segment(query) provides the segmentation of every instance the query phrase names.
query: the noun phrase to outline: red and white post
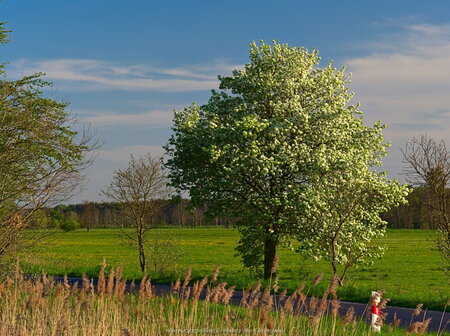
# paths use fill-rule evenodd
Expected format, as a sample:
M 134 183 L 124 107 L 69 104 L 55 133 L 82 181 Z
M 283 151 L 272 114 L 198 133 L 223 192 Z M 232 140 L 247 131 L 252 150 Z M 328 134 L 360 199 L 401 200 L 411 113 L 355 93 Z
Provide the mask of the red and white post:
M 373 291 L 372 290 L 371 307 L 371 324 L 373 332 L 377 332 L 377 333 L 381 332 L 381 324 L 380 309 L 378 306 L 381 300 L 381 295 L 379 292 Z

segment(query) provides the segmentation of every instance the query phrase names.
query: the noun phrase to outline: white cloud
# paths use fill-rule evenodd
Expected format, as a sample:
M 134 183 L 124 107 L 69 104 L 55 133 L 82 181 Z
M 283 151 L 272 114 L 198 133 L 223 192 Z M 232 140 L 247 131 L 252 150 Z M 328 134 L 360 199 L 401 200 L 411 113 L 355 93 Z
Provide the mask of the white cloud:
M 220 61 L 209 65 L 196 65 L 172 68 L 159 68 L 142 65 L 126 65 L 96 60 L 80 59 L 58 59 L 37 61 L 26 59 L 21 59 L 9 65 L 9 74 L 17 76 L 39 72 L 45 73 L 47 78 L 55 82 L 58 87 L 70 90 L 111 90 L 184 92 L 213 89 L 218 87 L 217 74 L 227 75 L 235 68 L 239 68 L 239 65 L 234 66 Z
M 164 155 L 164 150 L 161 146 L 143 145 L 134 145 L 132 146 L 128 146 L 120 147 L 108 150 L 100 150 L 96 151 L 97 156 L 96 161 L 96 165 L 100 166 L 105 165 L 111 168 L 117 169 L 118 168 L 122 168 L 127 165 L 127 164 L 130 159 L 130 155 L 138 156 L 142 156 L 150 152 L 152 156 L 157 157 Z
M 412 137 L 424 133 L 437 139 L 450 140 L 450 25 L 403 24 L 401 33 L 385 38 L 379 43 L 370 43 L 371 46 L 376 46 L 376 52 L 366 56 L 346 60 L 349 70 L 353 73 L 351 87 L 356 93 L 355 100 L 360 101 L 367 120 L 371 123 L 379 119 L 388 125 L 385 132 L 386 138 L 393 141 L 394 146 L 401 146 Z M 398 158 L 398 154 L 393 150 L 393 155 Z
M 119 125 L 128 126 L 144 126 L 153 128 L 166 127 L 172 124 L 173 113 L 171 111 L 153 110 L 148 112 L 128 114 L 92 112 L 88 116 L 81 117 L 81 121 L 91 124 L 96 127 Z M 82 113 L 86 116 L 86 111 Z

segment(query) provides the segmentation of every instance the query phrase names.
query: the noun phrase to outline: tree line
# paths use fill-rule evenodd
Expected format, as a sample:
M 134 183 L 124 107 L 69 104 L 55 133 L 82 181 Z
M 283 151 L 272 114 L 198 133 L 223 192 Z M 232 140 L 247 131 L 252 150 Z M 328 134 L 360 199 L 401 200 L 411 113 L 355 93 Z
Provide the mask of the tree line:
M 402 204 L 382 214 L 381 216 L 388 224 L 388 228 L 403 229 L 434 229 L 435 227 L 431 219 L 432 215 L 430 209 L 427 205 L 431 200 L 430 190 L 426 187 L 418 187 L 413 189 L 407 197 L 408 203 L 406 204 Z M 449 208 L 446 212 L 450 215 Z M 448 190 L 449 194 L 450 190 Z
M 60 205 L 51 208 L 43 209 L 35 213 L 30 222 L 30 228 L 58 228 L 65 229 L 61 226 L 65 221 L 76 220 L 76 228 L 84 228 L 88 231 L 92 228 L 115 228 L 124 226 L 124 216 L 121 204 L 112 202 L 85 202 L 80 204 Z M 216 218 L 207 218 L 204 207 L 195 208 L 191 208 L 189 200 L 185 199 L 175 203 L 170 200 L 159 200 L 154 202 L 159 203 L 157 213 L 146 220 L 154 222 L 156 226 L 163 225 L 171 225 L 188 228 L 203 226 L 213 226 L 234 227 L 234 221 L 226 218 L 214 217 Z
M 51 208 L 47 208 L 37 212 L 33 217 L 30 224 L 31 228 L 62 228 L 63 230 L 68 226 L 63 223 L 69 221 L 77 221 L 73 228 L 85 228 L 87 231 L 92 228 L 111 228 L 123 226 L 120 203 L 108 202 L 86 202 L 78 204 L 60 205 Z M 235 227 L 235 221 L 222 217 L 208 218 L 205 213 L 206 207 L 192 208 L 190 201 L 186 198 L 176 202 L 169 200 L 159 200 L 160 205 L 158 211 L 154 216 L 153 221 L 158 225 L 170 225 L 189 228 L 204 226 L 222 226 L 228 228 Z M 431 197 L 426 187 L 417 187 L 407 196 L 408 204 L 402 204 L 382 214 L 382 219 L 386 221 L 389 228 L 402 229 L 433 229 L 433 225 L 430 221 L 430 211 L 426 204 Z

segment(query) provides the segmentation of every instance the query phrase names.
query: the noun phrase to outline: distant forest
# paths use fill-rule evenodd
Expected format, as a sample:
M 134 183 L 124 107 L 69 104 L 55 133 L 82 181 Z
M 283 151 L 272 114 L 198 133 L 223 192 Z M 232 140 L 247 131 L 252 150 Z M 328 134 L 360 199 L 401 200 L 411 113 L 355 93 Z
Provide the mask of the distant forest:
M 121 214 L 122 209 L 121 204 L 116 203 L 94 202 L 85 202 L 81 204 L 65 205 L 60 205 L 50 209 L 46 209 L 41 211 L 35 215 L 31 223 L 31 227 L 62 227 L 69 222 L 72 228 L 82 227 L 88 230 L 92 228 L 115 227 L 126 225 L 123 221 Z M 182 227 L 193 227 L 209 225 L 213 225 L 231 227 L 235 226 L 236 220 L 220 218 L 208 218 L 205 214 L 205 208 L 191 208 L 189 200 L 184 199 L 176 203 L 166 200 L 159 200 L 160 204 L 160 211 L 151 218 L 148 219 L 156 225 L 174 225 Z M 387 222 L 389 228 L 417 229 L 431 229 L 429 209 L 424 204 L 428 196 L 428 191 L 424 188 L 416 188 L 407 198 L 409 203 L 392 209 L 389 212 L 382 214 L 382 218 Z
M 74 229 L 79 227 L 88 229 L 93 228 L 106 228 L 126 226 L 122 212 L 123 207 L 120 203 L 94 202 L 85 202 L 81 204 L 59 205 L 53 208 L 40 211 L 32 217 L 30 224 L 30 228 L 51 228 Z M 183 227 L 193 227 L 211 225 L 230 227 L 234 226 L 235 220 L 219 218 L 207 218 L 205 214 L 206 208 L 191 208 L 189 200 L 184 199 L 175 203 L 168 200 L 157 200 L 159 210 L 152 218 L 148 218 L 148 221 L 155 225 L 173 225 Z

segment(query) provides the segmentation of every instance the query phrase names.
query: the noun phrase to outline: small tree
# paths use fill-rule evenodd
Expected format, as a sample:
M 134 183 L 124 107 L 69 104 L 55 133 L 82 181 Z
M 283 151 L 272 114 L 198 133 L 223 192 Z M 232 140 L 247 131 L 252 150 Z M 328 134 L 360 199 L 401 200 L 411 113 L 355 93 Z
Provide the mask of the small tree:
M 373 157 L 367 155 L 364 159 L 353 157 L 349 163 L 353 168 L 339 174 L 327 176 L 316 182 L 309 198 L 310 202 L 305 213 L 305 220 L 304 227 L 308 229 L 297 237 L 300 242 L 299 250 L 303 255 L 311 257 L 316 260 L 323 259 L 329 261 L 335 277 L 341 286 L 348 271 L 352 266 L 369 265 L 377 258 L 381 257 L 385 247 L 373 244 L 373 239 L 381 237 L 386 233 L 386 222 L 381 219 L 380 215 L 393 207 L 405 202 L 405 197 L 408 193 L 408 188 L 400 185 L 398 181 L 385 179 L 385 174 L 368 169 L 373 165 Z
M 99 212 L 95 203 L 86 201 L 83 202 L 83 203 L 81 215 L 81 219 L 84 227 L 86 228 L 87 232 L 89 232 L 91 228 L 96 227 L 98 226 L 99 216 Z
M 131 226 L 134 232 L 131 234 L 126 230 L 122 230 L 124 240 L 133 246 L 137 246 L 139 254 L 139 261 L 142 272 L 145 272 L 147 265 L 145 247 L 148 241 L 146 233 L 156 225 L 155 220 L 156 215 L 164 204 L 161 200 L 167 199 L 169 192 L 167 185 L 166 176 L 160 164 L 160 159 L 154 158 L 148 153 L 145 157 L 136 158 L 132 155 L 128 168 L 115 170 L 112 183 L 101 193 L 111 200 L 120 204 L 125 226 Z
M 268 279 L 272 275 L 271 271 L 279 244 L 289 244 L 289 240 L 296 236 L 315 234 L 305 220 L 312 199 L 322 201 L 321 181 L 328 176 L 343 174 L 352 169 L 353 158 L 360 158 L 364 164 L 368 162 L 367 156 L 376 161 L 386 148 L 381 135 L 383 126 L 378 123 L 371 127 L 365 127 L 358 106 L 348 103 L 353 95 L 348 91 L 345 69 L 338 70 L 329 65 L 323 68 L 318 67 L 319 59 L 317 52 L 275 43 L 271 46 L 263 43 L 258 47 L 254 42 L 250 47 L 250 62 L 240 71 L 234 70 L 232 77 L 220 77 L 220 92 L 213 91 L 208 104 L 201 106 L 192 105 L 183 111 L 175 111 L 173 133 L 166 148 L 169 159 L 165 162 L 170 171 L 171 184 L 181 192 L 188 190 L 194 206 L 207 205 L 209 215 L 240 219 L 236 222 L 242 236 L 237 249 L 247 267 L 259 267 L 264 264 L 264 277 Z M 330 197 L 326 192 L 323 197 Z
M 433 139 L 429 138 L 425 135 L 421 135 L 420 138 L 413 138 L 406 145 L 402 151 L 405 165 L 407 165 L 404 173 L 407 179 L 407 182 L 414 186 L 423 188 L 427 196 L 420 198 L 427 209 L 427 216 L 433 228 L 436 229 L 437 236 L 435 240 L 436 249 L 440 252 L 443 259 L 443 264 L 444 270 L 448 275 L 450 272 L 450 168 L 450 153 L 447 149 L 444 141 L 437 142 Z

